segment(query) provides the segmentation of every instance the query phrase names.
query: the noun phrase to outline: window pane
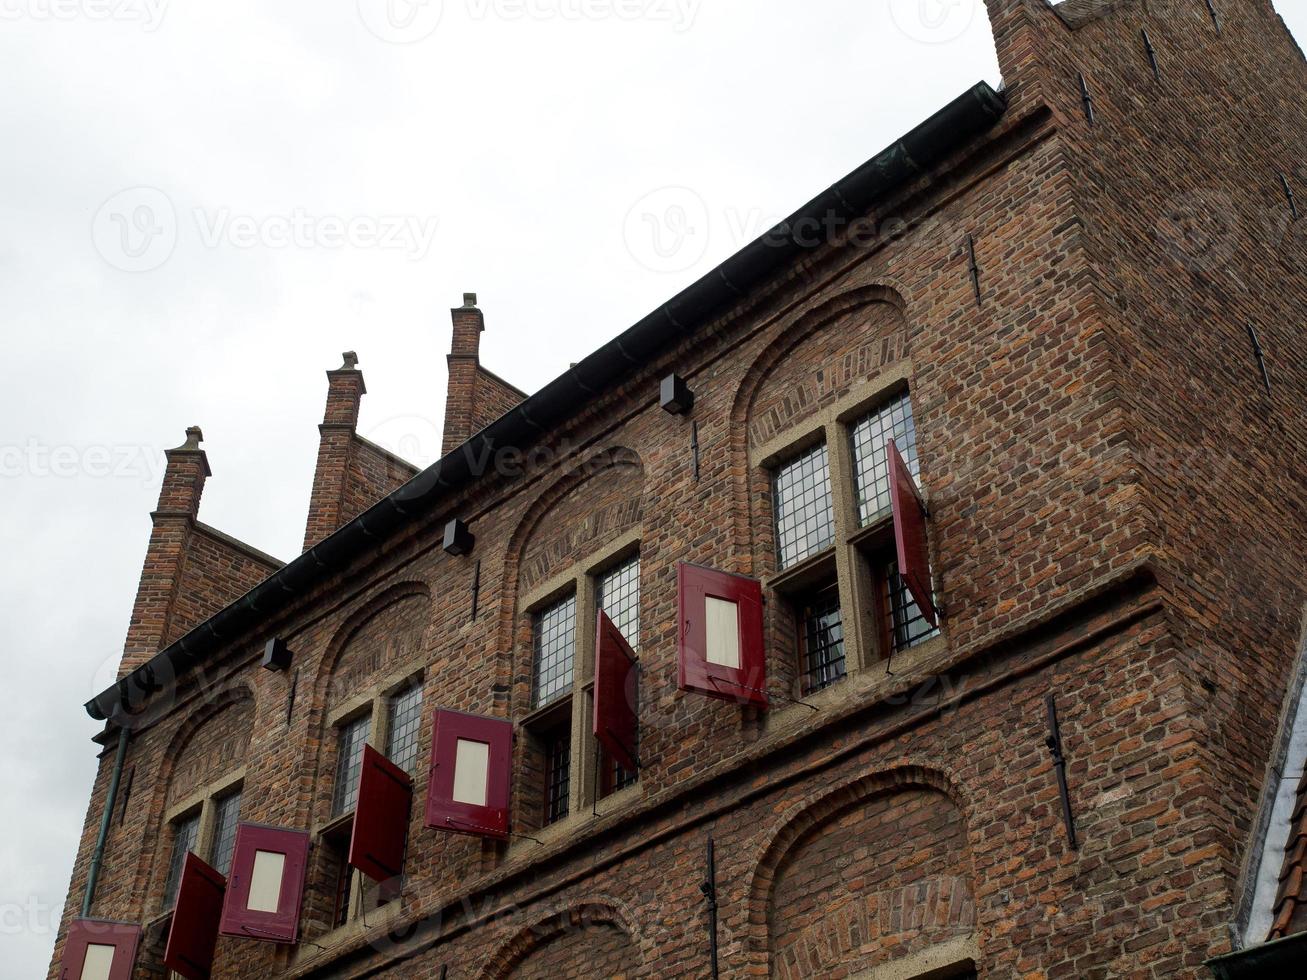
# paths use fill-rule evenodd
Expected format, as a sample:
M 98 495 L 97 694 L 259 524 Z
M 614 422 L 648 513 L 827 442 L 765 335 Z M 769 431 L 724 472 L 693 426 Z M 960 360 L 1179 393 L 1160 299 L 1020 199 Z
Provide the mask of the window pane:
M 568 815 L 569 808 L 570 772 L 570 731 L 565 728 L 545 736 L 546 779 L 545 824 L 551 824 Z
M 897 570 L 897 562 L 890 562 L 886 576 L 886 588 L 892 632 L 892 645 L 895 652 L 907 649 L 938 634 L 938 630 L 926 621 Z
M 634 651 L 639 652 L 639 634 L 640 596 L 639 587 L 640 561 L 638 556 L 599 577 L 597 603 L 626 639 Z
M 572 690 L 575 643 L 576 598 L 573 596 L 537 614 L 534 621 L 534 638 L 533 705 L 540 708 Z
M 835 683 L 845 676 L 845 654 L 841 612 L 837 586 L 831 586 L 808 597 L 799 604 L 803 658 L 803 689 L 806 694 L 818 691 Z
M 174 824 L 173 844 L 165 887 L 165 907 L 170 908 L 175 904 L 187 853 L 196 849 L 200 825 L 200 813 L 193 816 L 182 819 Z
M 820 551 L 832 544 L 834 537 L 834 516 L 832 503 L 827 446 L 823 444 L 780 468 L 774 477 L 774 493 L 779 567 L 786 568 Z
M 418 750 L 418 738 L 421 721 L 422 689 L 420 683 L 390 697 L 389 702 L 389 724 L 385 754 L 393 763 L 411 776 L 415 774 Z
M 229 873 L 233 853 L 238 824 L 241 799 L 240 790 L 220 798 L 215 804 L 215 822 L 212 867 L 225 877 Z
M 332 817 L 338 816 L 352 811 L 356 806 L 363 750 L 370 731 L 370 717 L 364 716 L 339 728 L 337 766 L 332 806 Z
M 855 473 L 856 497 L 861 525 L 866 526 L 888 512 L 891 507 L 886 443 L 892 438 L 914 478 L 921 479 L 910 395 L 904 394 L 857 422 L 851 434 Z

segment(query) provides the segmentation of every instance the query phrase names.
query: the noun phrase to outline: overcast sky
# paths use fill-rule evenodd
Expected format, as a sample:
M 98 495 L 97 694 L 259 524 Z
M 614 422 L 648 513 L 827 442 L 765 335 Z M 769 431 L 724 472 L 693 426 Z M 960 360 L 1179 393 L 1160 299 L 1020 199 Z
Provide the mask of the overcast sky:
M 980 79 L 1000 81 L 980 0 L 951 0 L 942 20 L 921 18 L 942 0 L 468 0 L 278 0 L 0 0 L 0 324 L 4 324 L 0 400 L 0 605 L 7 698 L 0 749 L 0 921 L 5 977 L 44 976 L 95 767 L 95 730 L 80 704 L 113 680 L 139 575 L 166 448 L 181 443 L 186 425 L 202 425 L 213 471 L 200 519 L 286 560 L 301 545 L 328 370 L 356 349 L 368 383 L 360 431 L 423 464 L 438 455 L 450 308 L 474 290 L 487 317 L 482 362 L 529 392 L 541 386 Z M 1284 0 L 1285 15 L 1307 35 L 1307 5 Z

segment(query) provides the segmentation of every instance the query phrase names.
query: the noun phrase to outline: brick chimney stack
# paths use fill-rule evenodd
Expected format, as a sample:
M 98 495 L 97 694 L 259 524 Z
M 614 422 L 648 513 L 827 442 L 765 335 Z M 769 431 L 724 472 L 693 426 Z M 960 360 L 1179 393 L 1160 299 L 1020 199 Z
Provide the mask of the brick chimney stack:
M 165 452 L 167 462 L 156 515 L 197 517 L 205 480 L 211 475 L 207 454 L 199 447 L 204 437 L 199 426 L 192 426 L 186 429 L 186 441 L 180 446 Z
M 166 466 L 156 510 L 150 515 L 153 525 L 119 670 L 120 677 L 151 659 L 160 650 L 249 589 L 282 565 L 278 560 L 197 521 L 204 485 L 211 472 L 206 452 L 200 447 L 204 436 L 199 426 L 190 426 L 183 444 L 166 452 Z
M 358 421 L 362 397 L 366 391 L 363 375 L 358 366 L 358 356 L 354 351 L 343 353 L 341 368 L 327 371 L 328 391 L 323 421 L 319 427 L 320 445 L 312 488 L 304 544 L 306 551 L 338 529 L 345 521 L 343 516 L 344 498 L 350 455 Z
M 356 352 L 344 352 L 341 367 L 327 372 L 328 390 L 323 420 L 319 427 L 320 443 L 312 489 L 303 548 L 307 551 L 390 492 L 417 474 L 417 468 L 357 434 L 361 402 L 366 388 Z
M 448 363 L 448 384 L 442 442 L 442 456 L 447 455 L 526 398 L 526 394 L 481 366 L 479 355 L 481 335 L 485 328 L 484 315 L 478 307 L 476 293 L 465 293 L 463 306 L 452 310 L 453 333 Z

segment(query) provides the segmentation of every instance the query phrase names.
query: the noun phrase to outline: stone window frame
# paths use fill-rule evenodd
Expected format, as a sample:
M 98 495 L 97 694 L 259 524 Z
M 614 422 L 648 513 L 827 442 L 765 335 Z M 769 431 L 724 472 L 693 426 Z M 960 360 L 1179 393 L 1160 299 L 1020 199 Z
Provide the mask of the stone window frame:
M 390 674 L 370 686 L 369 690 L 343 700 L 327 713 L 323 731 L 329 742 L 332 762 L 330 780 L 319 779 L 325 785 L 324 797 L 327 802 L 327 819 L 314 828 L 311 835 L 314 842 L 338 851 L 341 872 L 348 871 L 350 877 L 348 906 L 344 923 L 332 924 L 326 935 L 376 925 L 376 920 L 365 922 L 369 914 L 397 907 L 403 890 L 388 895 L 382 902 L 378 886 L 358 870 L 347 865 L 349 835 L 357 807 L 337 816 L 331 816 L 339 751 L 339 733 L 343 727 L 366 716 L 370 719 L 369 731 L 364 744 L 384 754 L 390 732 L 392 698 L 414 686 L 422 689 L 422 706 L 420 710 L 424 723 L 419 724 L 418 743 L 428 715 L 425 668 L 411 668 Z M 414 779 L 423 759 L 419 750 L 416 757 Z M 335 892 L 337 885 L 333 881 L 328 891 Z M 376 902 L 365 909 L 365 902 Z
M 643 527 L 635 527 L 571 563 L 569 567 L 527 592 L 519 603 L 519 622 L 525 624 L 527 640 L 525 658 L 527 677 L 534 677 L 534 615 L 571 596 L 576 596 L 576 638 L 573 659 L 572 691 L 538 708 L 533 708 L 516 721 L 516 727 L 529 733 L 560 724 L 564 713 L 570 718 L 571 747 L 568 814 L 557 821 L 537 828 L 533 822 L 531 834 L 545 838 L 564 835 L 580 825 L 643 796 L 642 780 L 637 780 L 600 798 L 598 775 L 598 743 L 593 734 L 593 697 L 599 580 L 614 568 L 641 554 Z M 640 589 L 643 602 L 647 568 L 641 564 Z M 514 780 L 526 778 L 519 771 Z M 514 841 L 509 849 L 523 846 Z
M 893 549 L 893 516 L 885 511 L 865 527 L 861 522 L 857 500 L 856 467 L 851 436 L 859 420 L 901 394 L 914 395 L 912 362 L 903 360 L 806 419 L 749 451 L 749 466 L 764 475 L 770 488 L 776 469 L 821 444 L 826 444 L 835 524 L 834 542 L 823 550 L 780 570 L 778 541 L 768 559 L 775 570 L 763 577 L 763 589 L 780 599 L 787 609 L 815 587 L 835 583 L 839 593 L 845 657 L 845 678 L 809 695 L 802 690 L 803 662 L 798 620 L 793 621 L 794 681 L 787 695 L 806 700 L 840 689 L 846 681 L 882 668 L 889 658 L 909 651 L 894 651 L 892 637 L 888 635 L 877 567 L 882 564 L 881 555 Z M 943 628 L 910 648 L 913 654 L 930 654 L 948 642 Z M 775 502 L 763 517 L 775 530 Z M 923 500 L 929 501 L 924 482 L 920 486 Z M 913 408 L 920 440 L 920 422 Z
M 207 783 L 184 798 L 165 809 L 163 824 L 168 830 L 161 863 L 162 869 L 159 898 L 159 918 L 170 916 L 175 908 L 175 901 L 170 901 L 167 892 L 169 873 L 177 826 L 198 813 L 200 820 L 195 847 L 190 851 L 211 865 L 216 842 L 215 833 L 217 802 L 236 792 L 243 793 L 246 779 L 246 767 L 241 766 Z M 242 818 L 238 812 L 237 820 L 238 826 Z

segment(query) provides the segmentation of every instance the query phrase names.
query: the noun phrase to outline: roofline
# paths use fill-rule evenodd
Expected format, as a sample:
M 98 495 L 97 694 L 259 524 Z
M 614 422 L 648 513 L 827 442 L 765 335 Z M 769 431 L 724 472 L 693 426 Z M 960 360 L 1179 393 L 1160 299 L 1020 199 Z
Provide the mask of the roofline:
M 924 173 L 998 122 L 1007 107 L 1006 98 L 983 80 L 736 254 L 405 484 L 136 669 L 84 705 L 92 719 L 136 728 L 145 722 L 141 714 L 151 694 L 164 689 L 192 670 L 204 656 L 284 608 L 328 575 L 342 570 L 362 552 L 447 495 L 483 475 L 486 450 L 522 444 L 550 430 L 620 378 L 724 308 L 738 302 L 777 271 L 819 246 L 796 238 L 795 227 L 837 219 L 854 220 L 868 213 L 873 203 Z
M 1204 963 L 1218 980 L 1252 980 L 1274 975 L 1289 976 L 1290 972 L 1274 972 L 1277 970 L 1301 966 L 1307 953 L 1307 932 L 1300 932 L 1277 940 L 1248 947 L 1210 959 Z

